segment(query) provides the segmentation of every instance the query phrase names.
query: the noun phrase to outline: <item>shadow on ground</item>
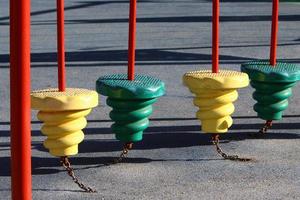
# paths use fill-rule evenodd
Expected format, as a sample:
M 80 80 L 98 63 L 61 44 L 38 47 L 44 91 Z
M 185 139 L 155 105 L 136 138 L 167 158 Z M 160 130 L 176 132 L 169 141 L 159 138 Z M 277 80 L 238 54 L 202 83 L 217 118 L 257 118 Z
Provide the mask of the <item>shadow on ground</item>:
M 119 0 L 113 1 L 102 1 L 96 0 L 98 1 L 80 1 L 76 2 L 76 5 L 65 6 L 64 10 L 67 11 L 72 10 L 76 10 L 80 9 L 87 8 L 104 5 L 109 4 L 122 4 L 122 3 L 126 4 L 130 3 L 126 0 L 118 1 Z M 54 9 L 48 9 L 36 11 L 31 12 L 31 16 L 37 16 L 50 13 L 56 13 L 56 8 L 52 8 Z M 154 1 L 148 0 L 139 0 L 139 3 L 150 3 Z M 0 21 L 2 21 L 9 20 L 9 16 L 5 16 L 7 17 L 0 17 Z
M 192 47 L 188 48 L 182 47 L 183 48 L 165 49 L 166 48 L 158 49 L 140 49 L 136 50 L 136 57 L 137 65 L 164 65 L 171 66 L 169 65 L 190 64 L 188 65 L 197 64 L 211 64 L 211 55 L 209 54 L 178 52 L 178 50 L 191 49 L 195 49 Z M 91 67 L 112 66 L 116 66 L 127 65 L 128 50 L 90 50 L 88 51 L 80 51 L 66 52 L 66 61 L 68 62 L 67 67 Z M 47 52 L 45 53 L 31 53 L 31 67 L 35 68 L 52 67 L 57 67 L 57 52 Z M 245 57 L 228 55 L 220 55 L 220 64 L 238 64 L 252 60 L 256 60 L 249 57 Z M 0 57 L 1 68 L 9 68 L 9 54 L 2 54 Z M 225 46 L 225 48 L 238 47 L 243 47 L 268 46 L 259 44 L 257 45 L 241 45 Z M 295 63 L 299 63 L 300 59 L 284 59 L 278 61 L 284 62 Z M 284 44 L 280 44 L 280 46 L 293 45 L 299 45 L 299 43 L 288 43 Z M 209 47 L 194 47 L 199 49 L 204 48 L 211 48 Z
M 211 142 L 210 134 L 201 134 L 201 129 L 200 125 L 188 125 L 184 126 L 165 126 L 149 127 L 146 131 L 142 141 L 134 144 L 134 150 L 145 150 L 165 148 L 172 148 L 189 147 L 205 145 L 212 145 Z M 267 134 L 260 137 L 253 137 L 253 133 L 255 133 L 261 128 L 263 124 L 256 123 L 252 124 L 235 124 L 229 129 L 233 131 L 226 134 L 222 134 L 222 142 L 225 148 L 227 142 L 251 139 L 300 139 L 300 135 L 292 132 L 295 130 L 300 129 L 300 123 L 275 123 L 272 128 Z M 122 148 L 122 142 L 112 139 L 85 139 L 79 146 L 79 152 L 82 153 L 109 152 L 120 152 Z M 36 157 L 32 157 L 32 166 L 33 174 L 53 174 L 64 170 L 59 167 L 59 158 Z M 79 169 L 85 169 L 101 167 L 113 160 L 113 157 L 78 157 L 76 156 L 71 159 L 73 165 L 81 165 L 86 166 Z M 128 163 L 141 163 L 171 161 L 192 161 L 207 161 L 215 159 L 160 159 L 138 158 L 129 158 L 125 161 Z M 1 165 L 0 176 L 10 176 L 10 157 L 1 157 L 0 160 Z M 86 135 L 108 134 L 112 134 L 110 128 L 86 128 L 84 131 Z M 151 120 L 156 121 L 197 120 L 194 118 L 159 118 Z M 32 148 L 40 151 L 47 152 L 47 150 L 43 147 L 42 142 L 32 142 Z M 9 151 L 10 147 L 9 142 L 2 142 L 0 145 L 0 151 Z M 0 137 L 9 137 L 9 131 L 0 131 Z M 32 136 L 42 136 L 39 130 L 32 131 Z M 99 123 L 99 127 L 103 121 L 107 122 L 108 120 L 90 120 L 90 122 Z M 276 130 L 286 130 L 289 132 L 283 133 L 276 133 Z M 239 116 L 234 118 L 257 118 L 255 117 Z M 299 117 L 298 114 L 284 117 Z M 7 122 L 2 122 L 2 124 L 10 124 Z
M 199 126 L 183 126 L 180 128 L 175 128 L 171 133 L 172 127 L 155 127 L 149 128 L 142 141 L 134 144 L 134 150 L 145 150 L 163 148 L 171 148 L 186 147 L 206 145 L 212 145 L 211 143 L 209 134 L 199 134 Z M 79 152 L 84 153 L 107 152 L 111 152 L 115 151 L 120 152 L 122 148 L 122 143 L 115 140 L 99 140 L 96 139 L 92 140 L 86 140 L 79 145 Z M 250 139 L 299 139 L 300 135 L 289 133 L 273 133 L 271 132 L 264 136 L 259 138 L 251 136 L 252 132 L 244 132 L 240 133 L 231 133 L 222 135 L 222 139 L 223 147 L 226 147 L 226 143 L 232 141 Z M 57 168 L 60 166 L 59 159 L 54 157 L 53 158 L 39 157 L 32 157 L 32 174 L 54 174 L 65 170 Z M 81 157 L 77 156 L 71 158 L 72 165 L 77 165 L 86 166 L 79 169 L 85 169 L 102 167 L 111 162 L 115 157 Z M 126 163 L 142 163 L 172 161 L 181 162 L 193 162 L 217 160 L 204 158 L 202 159 L 156 159 L 142 158 L 138 157 L 134 158 L 126 158 Z M 1 168 L 0 172 L 0 176 L 10 176 L 10 157 L 0 157 Z M 47 151 L 41 143 L 34 143 L 32 148 L 42 151 Z M 9 144 L 2 143 L 0 147 L 9 146 Z M 254 128 L 258 125 L 247 124 Z M 187 131 L 194 131 L 197 130 L 194 134 Z M 298 127 L 300 124 L 292 124 Z M 158 130 L 161 132 L 155 133 L 154 131 Z M 96 131 L 99 129 L 92 129 Z M 184 132 L 180 129 L 186 130 Z M 105 129 L 109 131 L 109 128 Z
M 137 23 L 209 23 L 213 20 L 211 16 L 173 16 L 171 17 L 146 17 L 148 18 L 140 17 L 137 18 Z M 252 22 L 271 21 L 272 17 L 271 15 L 258 15 L 248 16 L 250 15 L 243 16 L 239 16 L 233 15 L 235 16 L 220 16 L 220 22 Z M 128 18 L 121 18 L 101 19 L 97 18 L 95 19 L 91 19 L 69 20 L 65 20 L 65 24 L 103 24 L 108 23 L 106 24 L 119 23 L 128 23 Z M 279 21 L 300 21 L 300 15 L 279 15 Z M 56 20 L 35 20 L 30 23 L 34 26 L 37 25 L 41 26 L 42 25 L 56 25 Z M 39 11 L 41 12 L 36 12 L 31 15 L 35 15 L 41 13 L 43 14 L 47 12 Z M 10 24 L 7 22 L 1 22 L 0 24 L 5 26 Z M 48 11 L 53 13 L 54 8 Z M 7 19 L 5 18 L 0 18 L 0 19 Z
M 139 65 L 150 65 L 158 64 L 163 65 L 180 64 L 184 64 L 188 62 L 190 64 L 202 63 L 203 64 L 207 63 L 211 63 L 211 55 L 209 54 L 187 53 L 183 52 L 179 52 L 163 49 L 141 49 L 136 51 L 136 60 Z M 68 63 L 68 67 L 79 67 L 88 66 L 92 67 L 109 66 L 114 66 L 126 65 L 128 52 L 127 50 L 106 50 L 98 51 L 82 51 L 66 52 L 66 62 L 73 62 L 69 64 Z M 50 52 L 46 53 L 35 53 L 31 54 L 31 67 L 56 67 L 57 56 L 57 52 Z M 236 63 L 240 63 L 247 60 L 251 60 L 251 58 L 242 57 L 236 56 L 224 55 L 220 55 L 220 60 L 223 60 L 223 62 Z M 4 55 L 4 54 L 0 56 L 0 63 L 9 63 L 9 54 Z M 82 62 L 100 62 L 98 63 L 80 63 Z M 3 64 L 2 68 L 8 68 L 9 66 L 4 66 Z
M 58 158 L 32 157 L 32 174 L 35 175 L 54 174 L 66 171 L 61 166 Z M 112 162 L 116 157 L 83 157 L 78 156 L 70 158 L 71 165 L 74 166 L 74 171 L 86 169 L 106 167 L 110 167 Z M 193 162 L 208 161 L 221 160 L 219 159 L 189 159 L 156 159 L 142 158 L 136 157 L 134 158 L 128 157 L 123 161 L 123 165 L 125 163 L 137 164 L 141 163 L 158 162 L 166 162 L 164 161 L 173 162 Z M 10 163 L 10 157 L 0 157 L 0 162 L 3 167 L 1 167 L 0 176 L 11 176 Z M 77 168 L 75 167 L 79 165 L 84 167 Z

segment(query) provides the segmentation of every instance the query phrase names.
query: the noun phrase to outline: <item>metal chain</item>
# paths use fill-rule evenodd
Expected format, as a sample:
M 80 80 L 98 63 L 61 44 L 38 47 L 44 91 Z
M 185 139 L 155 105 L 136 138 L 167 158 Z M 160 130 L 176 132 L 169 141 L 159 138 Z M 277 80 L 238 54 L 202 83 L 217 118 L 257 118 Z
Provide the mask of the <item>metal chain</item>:
M 213 134 L 212 137 L 212 142 L 215 146 L 216 147 L 216 151 L 225 159 L 235 161 L 240 161 L 245 162 L 253 160 L 249 158 L 241 158 L 237 155 L 229 155 L 224 152 L 223 151 L 220 147 L 219 144 L 219 135 L 217 134 Z
M 91 193 L 96 193 L 96 190 L 93 190 L 93 189 L 89 187 L 84 185 L 83 183 L 79 181 L 77 177 L 75 176 L 73 168 L 72 168 L 69 160 L 67 156 L 64 156 L 60 158 L 60 162 L 62 165 L 66 170 L 68 174 L 77 185 L 86 192 Z
M 111 164 L 117 164 L 123 161 L 126 157 L 130 149 L 131 151 L 133 144 L 132 142 L 127 142 L 129 143 L 125 143 L 123 147 L 123 149 L 119 157 L 115 159 L 114 160 Z
M 266 120 L 265 124 L 264 125 L 259 131 L 258 133 L 261 134 L 266 134 L 268 129 L 270 129 L 272 126 L 272 120 Z

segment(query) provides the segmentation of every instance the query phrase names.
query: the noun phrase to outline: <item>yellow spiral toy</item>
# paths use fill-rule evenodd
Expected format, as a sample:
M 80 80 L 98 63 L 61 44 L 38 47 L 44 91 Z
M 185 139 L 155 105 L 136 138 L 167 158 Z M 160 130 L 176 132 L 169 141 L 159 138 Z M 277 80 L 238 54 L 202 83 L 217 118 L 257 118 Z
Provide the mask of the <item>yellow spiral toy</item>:
M 248 86 L 249 82 L 248 74 L 244 73 L 235 71 L 221 70 L 217 73 L 213 73 L 209 70 L 203 70 L 199 71 L 195 71 L 186 73 L 183 77 L 183 82 L 190 90 L 190 91 L 196 95 L 194 99 L 194 105 L 199 107 L 199 110 L 196 115 L 201 122 L 202 126 L 202 131 L 208 133 L 225 133 L 232 124 L 232 120 L 231 115 L 234 111 L 234 107 L 233 102 L 237 100 L 238 96 L 237 89 Z
M 84 137 L 82 130 L 87 124 L 86 116 L 91 112 L 92 108 L 98 106 L 98 96 L 97 92 L 85 89 L 77 88 L 66 88 L 65 92 L 61 92 L 57 88 L 49 89 L 34 91 L 31 94 L 31 105 L 32 109 L 39 110 L 37 117 L 44 123 L 40 131 L 48 138 L 44 141 L 44 145 L 49 151 L 51 155 L 60 157 L 74 155 L 78 153 L 78 144 L 83 141 Z

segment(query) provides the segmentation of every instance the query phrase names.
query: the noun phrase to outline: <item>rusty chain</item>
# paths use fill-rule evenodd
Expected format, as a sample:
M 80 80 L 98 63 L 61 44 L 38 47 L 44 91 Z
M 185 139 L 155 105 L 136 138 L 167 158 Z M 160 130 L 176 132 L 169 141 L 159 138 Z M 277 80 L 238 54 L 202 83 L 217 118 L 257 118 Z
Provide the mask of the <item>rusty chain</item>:
M 89 187 L 84 185 L 83 183 L 79 181 L 77 177 L 75 176 L 73 168 L 72 168 L 69 160 L 67 156 L 64 156 L 60 158 L 60 162 L 61 164 L 66 170 L 68 174 L 77 185 L 86 192 L 91 193 L 96 193 L 96 190 L 93 189 Z
M 272 126 L 272 120 L 266 120 L 265 124 L 264 125 L 259 131 L 258 133 L 261 134 L 266 134 L 268 129 L 270 129 Z
M 237 155 L 229 155 L 224 152 L 223 151 L 220 147 L 219 144 L 219 135 L 217 134 L 213 134 L 212 137 L 212 142 L 215 146 L 216 147 L 216 151 L 225 159 L 235 161 L 240 161 L 245 162 L 253 160 L 249 158 L 241 158 Z
M 133 144 L 132 142 L 127 142 L 129 143 L 125 143 L 123 147 L 123 149 L 119 157 L 115 159 L 114 159 L 112 163 L 109 164 L 117 164 L 123 161 L 126 157 L 130 149 L 131 151 Z

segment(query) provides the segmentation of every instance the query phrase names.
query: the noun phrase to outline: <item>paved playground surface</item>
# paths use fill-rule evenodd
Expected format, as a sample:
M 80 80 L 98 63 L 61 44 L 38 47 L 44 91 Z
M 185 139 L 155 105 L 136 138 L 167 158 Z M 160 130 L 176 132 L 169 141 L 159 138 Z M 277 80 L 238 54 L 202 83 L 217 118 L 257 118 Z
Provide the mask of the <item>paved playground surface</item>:
M 203 0 L 139 0 L 138 5 L 137 46 L 137 73 L 153 75 L 165 81 L 168 93 L 155 104 L 150 126 L 145 133 L 143 142 L 135 144 L 125 163 L 112 166 L 103 165 L 120 153 L 122 143 L 115 140 L 110 128 L 111 122 L 108 116 L 110 109 L 105 103 L 105 97 L 100 97 L 101 105 L 89 115 L 84 141 L 79 148 L 80 153 L 71 159 L 77 175 L 85 183 L 95 188 L 99 193 L 89 194 L 81 192 L 59 165 L 59 160 L 49 155 L 42 145 L 43 137 L 39 130 L 41 124 L 35 116 L 36 112 L 32 112 L 32 177 L 33 199 L 112 199 L 164 200 L 185 199 L 226 199 L 230 200 L 251 199 L 300 199 L 300 85 L 295 87 L 283 120 L 276 122 L 268 135 L 261 138 L 253 138 L 249 134 L 257 132 L 264 122 L 256 117 L 256 113 L 252 109 L 254 102 L 250 96 L 254 90 L 250 87 L 239 90 L 239 98 L 235 105 L 234 124 L 228 133 L 222 136 L 222 148 L 228 152 L 255 158 L 255 162 L 243 163 L 225 161 L 217 155 L 210 141 L 210 137 L 200 132 L 200 124 L 195 118 L 196 107 L 192 106 L 192 95 L 182 84 L 182 75 L 187 71 L 210 68 L 211 50 L 211 2 Z M 128 19 L 128 0 L 108 0 L 74 1 L 66 0 L 66 33 L 67 83 L 69 87 L 95 88 L 95 81 L 101 75 L 126 72 Z M 271 3 L 267 1 L 225 0 L 221 4 L 221 44 L 220 55 L 221 69 L 239 70 L 241 63 L 254 59 L 268 58 L 269 50 Z M 56 52 L 55 1 L 43 1 L 32 0 L 32 90 L 56 86 Z M 0 200 L 10 199 L 9 89 L 9 70 L 8 66 L 9 34 L 8 1 L 0 0 L 0 98 Z M 281 3 L 278 57 L 292 63 L 300 63 L 300 3 Z

